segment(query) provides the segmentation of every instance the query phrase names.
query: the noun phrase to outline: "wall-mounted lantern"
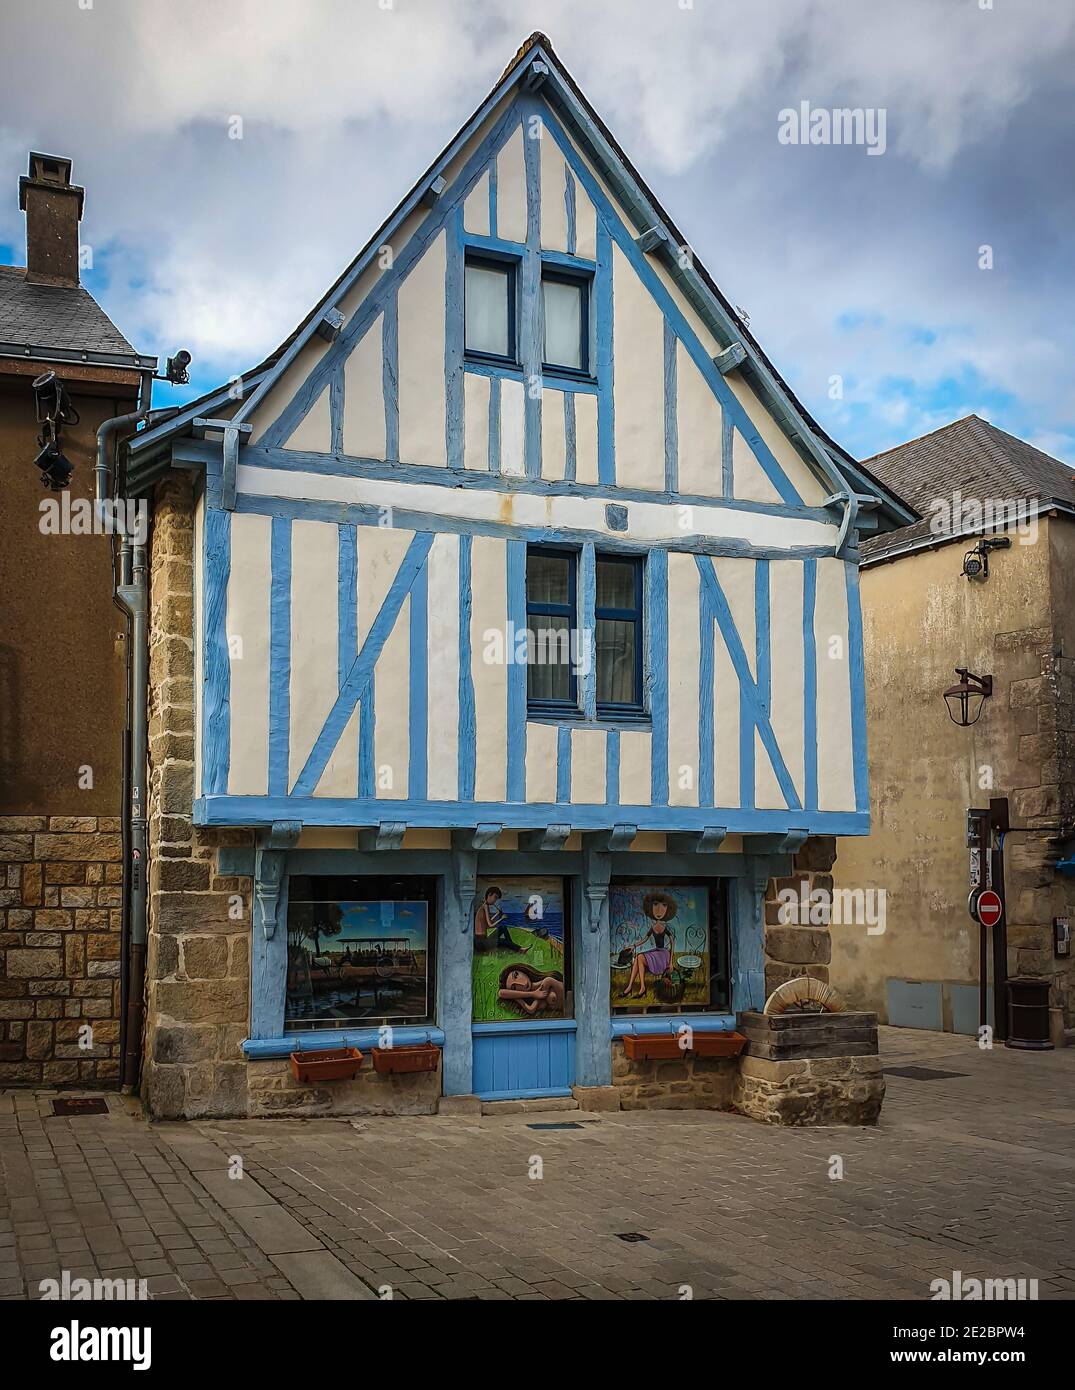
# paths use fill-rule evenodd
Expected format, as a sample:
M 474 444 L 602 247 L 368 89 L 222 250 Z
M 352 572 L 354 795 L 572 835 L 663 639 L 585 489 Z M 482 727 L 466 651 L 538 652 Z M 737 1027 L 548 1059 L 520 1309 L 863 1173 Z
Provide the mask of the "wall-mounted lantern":
M 992 696 L 992 675 L 978 676 L 963 668 L 956 668 L 956 674 L 960 678 L 959 683 L 950 687 L 944 691 L 944 697 L 950 717 L 955 724 L 962 727 L 968 727 L 976 723 L 980 715 L 985 699 Z

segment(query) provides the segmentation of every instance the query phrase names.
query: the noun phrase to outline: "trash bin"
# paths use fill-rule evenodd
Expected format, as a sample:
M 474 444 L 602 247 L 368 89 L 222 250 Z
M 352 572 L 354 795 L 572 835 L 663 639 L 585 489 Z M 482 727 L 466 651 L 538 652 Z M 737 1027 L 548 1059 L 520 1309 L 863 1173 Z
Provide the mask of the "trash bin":
M 1050 1037 L 1049 1002 L 1050 980 L 1015 977 L 1007 980 L 1008 1014 L 1008 1035 L 1005 1046 L 1028 1050 L 1047 1050 L 1053 1047 Z

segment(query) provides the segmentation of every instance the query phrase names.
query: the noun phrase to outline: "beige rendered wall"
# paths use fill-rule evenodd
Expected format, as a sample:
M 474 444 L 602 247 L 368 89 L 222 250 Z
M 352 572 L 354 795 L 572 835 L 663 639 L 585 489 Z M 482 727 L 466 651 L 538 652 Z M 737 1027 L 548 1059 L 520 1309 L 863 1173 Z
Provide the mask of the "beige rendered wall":
M 972 584 L 961 573 L 964 542 L 913 554 L 862 572 L 872 835 L 842 839 L 834 873 L 836 887 L 886 890 L 886 931 L 870 936 L 865 925 L 833 924 L 831 980 L 853 1008 L 873 1009 L 886 1021 L 891 982 L 943 982 L 943 1028 L 953 1029 L 951 985 L 978 985 L 978 930 L 967 915 L 968 857 L 964 813 L 969 805 L 987 805 L 990 797 L 1008 796 L 1013 826 L 1045 826 L 1059 816 L 1057 699 L 1072 682 L 1071 662 L 1055 655 L 1060 639 L 1050 601 L 1050 573 L 1065 568 L 1070 590 L 1075 527 L 1042 519 L 1035 542 L 993 554 L 988 582 Z M 1052 961 L 1051 920 L 1073 895 L 1071 885 L 1042 863 L 1045 834 L 1011 836 L 1005 848 L 1010 972 L 1054 976 L 1053 1005 L 1066 1008 L 1068 1028 L 1073 1023 L 1066 965 Z M 994 692 L 973 728 L 960 729 L 949 720 L 941 692 L 954 681 L 956 665 L 993 676 Z M 1071 596 L 1067 599 L 1067 624 L 1075 625 Z M 1075 651 L 1071 639 L 1061 650 Z

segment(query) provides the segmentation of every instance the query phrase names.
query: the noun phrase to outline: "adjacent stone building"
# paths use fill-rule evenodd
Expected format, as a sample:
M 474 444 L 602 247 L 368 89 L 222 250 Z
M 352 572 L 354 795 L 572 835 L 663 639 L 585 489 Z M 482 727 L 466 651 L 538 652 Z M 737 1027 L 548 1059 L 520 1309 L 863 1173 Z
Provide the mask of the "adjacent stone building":
M 979 929 L 968 913 L 967 810 L 1006 797 L 1011 828 L 1003 838 L 1008 976 L 1049 980 L 1053 1042 L 1070 1041 L 1075 1027 L 1075 955 L 1056 952 L 1056 920 L 1075 922 L 1075 877 L 1071 877 L 1075 823 L 1075 473 L 1066 465 L 973 415 L 867 461 L 869 468 L 913 505 L 923 520 L 863 542 L 861 584 L 865 649 L 872 829 L 868 839 L 842 842 L 834 871 L 836 888 L 885 894 L 884 930 L 856 920 L 833 925 L 831 979 L 853 1006 L 874 1010 L 889 1023 L 972 1034 L 979 1023 Z M 950 718 L 942 693 L 957 683 L 957 667 L 992 679 L 992 691 L 971 727 L 957 727 Z M 1065 874 L 1054 865 L 1069 860 Z
M 91 529 L 96 436 L 100 422 L 133 409 L 144 374 L 156 364 L 136 352 L 80 283 L 79 227 L 85 192 L 71 182 L 70 160 L 32 152 L 27 175 L 19 181 L 19 200 L 28 220 L 26 265 L 0 267 L 0 458 L 4 499 L 0 530 L 0 924 L 0 1087 L 12 1084 L 115 1084 L 119 1075 L 120 961 L 122 926 L 122 754 L 126 703 L 127 623 L 113 603 L 113 537 Z M 48 429 L 35 406 L 56 418 L 56 453 L 40 458 Z M 54 371 L 66 394 L 61 412 L 52 385 L 41 378 Z M 52 466 L 52 487 L 44 491 L 40 474 Z

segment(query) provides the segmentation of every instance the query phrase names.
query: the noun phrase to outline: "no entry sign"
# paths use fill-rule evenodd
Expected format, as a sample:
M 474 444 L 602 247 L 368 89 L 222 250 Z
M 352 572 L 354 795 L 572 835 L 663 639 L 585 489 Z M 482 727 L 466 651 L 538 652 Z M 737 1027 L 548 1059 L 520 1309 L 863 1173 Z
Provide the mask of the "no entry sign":
M 978 894 L 974 909 L 975 915 L 980 923 L 987 927 L 993 927 L 1001 920 L 1003 913 L 1003 904 L 998 894 L 989 888 Z

